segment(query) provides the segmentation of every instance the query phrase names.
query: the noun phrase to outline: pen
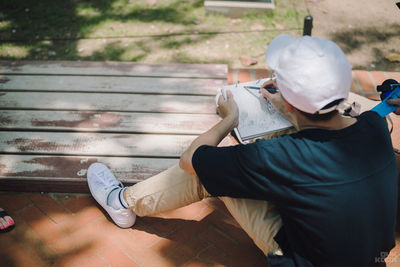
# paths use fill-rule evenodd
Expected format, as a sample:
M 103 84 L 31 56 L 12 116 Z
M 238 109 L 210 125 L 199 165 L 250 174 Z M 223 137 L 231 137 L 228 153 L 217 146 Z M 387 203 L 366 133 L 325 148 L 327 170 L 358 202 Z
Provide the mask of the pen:
M 243 86 L 247 89 L 254 89 L 258 90 L 262 88 L 261 87 L 251 86 Z M 271 88 L 265 88 L 267 91 L 275 93 L 279 91 L 279 90 Z

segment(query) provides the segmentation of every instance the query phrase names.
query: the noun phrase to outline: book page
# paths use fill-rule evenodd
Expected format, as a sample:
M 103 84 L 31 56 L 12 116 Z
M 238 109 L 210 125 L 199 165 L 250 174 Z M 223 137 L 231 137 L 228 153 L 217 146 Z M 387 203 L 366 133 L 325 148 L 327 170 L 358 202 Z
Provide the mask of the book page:
M 255 81 L 228 86 L 224 86 L 221 91 L 225 95 L 226 90 L 229 89 L 232 93 L 239 109 L 239 124 L 236 130 L 239 133 L 241 140 L 245 141 L 253 138 L 277 131 L 287 129 L 293 125 L 283 117 L 273 106 L 269 101 L 265 101 L 258 90 L 249 89 L 245 89 L 244 86 L 260 86 L 269 79 L 263 79 Z

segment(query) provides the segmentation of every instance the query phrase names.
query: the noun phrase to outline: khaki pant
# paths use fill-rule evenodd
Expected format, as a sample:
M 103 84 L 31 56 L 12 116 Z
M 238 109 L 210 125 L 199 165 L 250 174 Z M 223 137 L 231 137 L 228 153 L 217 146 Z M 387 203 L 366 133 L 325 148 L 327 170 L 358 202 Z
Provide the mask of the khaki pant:
M 190 175 L 180 169 L 177 164 L 165 171 L 146 180 L 127 188 L 125 196 L 127 202 L 137 215 L 142 216 L 147 216 L 182 207 L 201 200 L 210 196 L 201 183 L 196 175 Z M 279 248 L 278 244 L 272 239 L 274 237 L 282 225 L 281 218 L 279 214 L 270 202 L 265 201 L 246 199 L 238 199 L 226 197 L 220 197 L 229 211 L 239 224 L 253 240 L 258 247 L 266 254 L 270 252 L 276 252 Z M 376 102 L 351 94 L 348 100 L 360 102 L 363 107 L 369 104 L 372 108 Z M 274 134 L 263 138 L 272 138 Z
M 147 216 L 182 207 L 198 201 L 210 195 L 201 184 L 197 176 L 188 174 L 175 165 L 161 173 L 145 180 L 126 189 L 126 201 L 136 214 L 140 216 Z M 277 251 L 279 247 L 273 238 L 282 225 L 280 216 L 270 203 L 265 201 L 246 199 L 237 199 L 226 197 L 220 197 L 232 215 L 260 249 L 266 254 Z

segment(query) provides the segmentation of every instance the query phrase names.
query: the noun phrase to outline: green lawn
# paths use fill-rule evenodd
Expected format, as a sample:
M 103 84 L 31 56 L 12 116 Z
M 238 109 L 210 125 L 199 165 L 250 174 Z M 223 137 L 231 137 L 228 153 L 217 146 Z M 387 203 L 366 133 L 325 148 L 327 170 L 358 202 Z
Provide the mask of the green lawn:
M 145 62 L 204 63 L 226 63 L 233 67 L 241 67 L 238 57 L 242 55 L 257 59 L 263 64 L 263 54 L 268 43 L 272 38 L 281 33 L 287 33 L 299 36 L 302 32 L 303 19 L 306 13 L 301 0 L 275 0 L 276 7 L 274 11 L 256 15 L 248 15 L 239 19 L 233 19 L 218 15 L 206 15 L 204 9 L 204 1 L 196 0 L 159 0 L 151 7 L 143 0 L 43 0 L 39 1 L 27 0 L 0 1 L 0 59 L 63 60 L 102 60 Z

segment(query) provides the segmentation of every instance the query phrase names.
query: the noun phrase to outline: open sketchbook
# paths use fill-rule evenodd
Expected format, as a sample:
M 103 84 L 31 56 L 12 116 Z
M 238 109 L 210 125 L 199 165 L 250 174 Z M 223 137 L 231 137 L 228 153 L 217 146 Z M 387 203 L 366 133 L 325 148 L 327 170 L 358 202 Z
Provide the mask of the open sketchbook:
M 226 86 L 222 87 L 221 92 L 217 94 L 216 99 L 217 103 L 220 95 L 223 94 L 226 98 L 226 89 L 231 91 L 238 106 L 239 112 L 239 122 L 238 127 L 234 129 L 237 137 L 242 144 L 249 140 L 255 138 L 292 127 L 292 124 L 281 115 L 279 113 L 272 105 L 269 101 L 265 101 L 256 89 L 247 89 L 243 86 L 253 86 L 260 87 L 268 78 L 254 81 Z

